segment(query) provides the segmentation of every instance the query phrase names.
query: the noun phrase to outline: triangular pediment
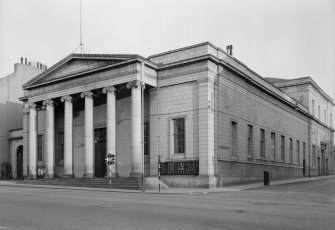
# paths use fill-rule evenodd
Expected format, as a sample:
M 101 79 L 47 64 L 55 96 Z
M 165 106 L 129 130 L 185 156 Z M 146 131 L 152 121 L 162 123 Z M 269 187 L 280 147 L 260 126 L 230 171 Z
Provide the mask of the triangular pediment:
M 22 86 L 24 89 L 45 83 L 54 82 L 58 80 L 62 80 L 70 76 L 79 75 L 88 71 L 96 70 L 102 67 L 108 66 L 123 62 L 138 57 L 135 55 L 112 55 L 76 54 L 71 54 L 45 71 L 40 74 Z

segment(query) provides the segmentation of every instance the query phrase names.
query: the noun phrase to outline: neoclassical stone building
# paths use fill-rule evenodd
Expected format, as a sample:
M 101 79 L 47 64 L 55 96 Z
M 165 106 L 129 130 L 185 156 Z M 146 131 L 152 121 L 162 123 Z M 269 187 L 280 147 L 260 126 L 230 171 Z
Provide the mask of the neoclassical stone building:
M 24 102 L 23 132 L 24 146 L 23 151 L 24 175 L 34 178 L 44 173 L 46 177 L 104 177 L 109 171 L 104 160 L 106 153 L 116 154 L 116 162 L 111 169 L 112 175 L 122 177 L 136 176 L 157 177 L 159 161 L 162 179 L 171 186 L 190 186 L 213 187 L 226 184 L 262 180 L 264 171 L 270 171 L 273 179 L 306 176 L 306 171 L 311 171 L 309 155 L 311 142 L 309 136 L 310 115 L 307 107 L 261 77 L 227 52 L 208 42 L 195 45 L 144 58 L 138 55 L 123 55 L 71 54 L 24 85 L 25 96 L 20 99 Z M 329 155 L 327 173 L 334 173 L 334 156 Z M 327 129 L 333 138 L 334 129 L 332 125 L 327 125 Z M 333 113 L 333 102 L 328 112 Z M 329 152 L 333 150 L 329 139 Z

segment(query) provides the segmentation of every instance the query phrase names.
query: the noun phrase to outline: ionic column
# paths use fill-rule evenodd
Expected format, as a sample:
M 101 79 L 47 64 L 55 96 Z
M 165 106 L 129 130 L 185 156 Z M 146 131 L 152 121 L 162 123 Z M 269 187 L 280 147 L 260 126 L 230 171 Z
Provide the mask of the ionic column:
M 93 178 L 94 174 L 93 166 L 94 152 L 94 134 L 93 113 L 93 93 L 90 91 L 86 91 L 81 94 L 81 98 L 85 98 L 85 147 L 84 168 L 84 177 L 91 178 Z
M 25 107 L 30 110 L 29 111 L 29 169 L 28 174 L 30 178 L 34 178 L 35 180 L 37 173 L 37 124 L 36 120 L 37 116 L 36 104 L 34 103 L 27 103 Z
M 108 95 L 107 96 L 107 147 L 107 153 L 115 154 L 115 159 L 117 159 L 116 148 L 116 109 L 115 111 L 116 103 L 115 93 L 116 89 L 112 86 L 103 89 L 103 93 Z M 111 169 L 108 168 L 110 168 L 107 164 L 106 176 L 112 175 L 113 177 L 117 177 L 116 166 L 117 162 L 114 163 L 116 164 L 111 165 Z
M 53 178 L 54 176 L 54 155 L 55 141 L 54 136 L 55 130 L 54 123 L 55 125 L 54 110 L 54 106 L 55 102 L 53 100 L 49 99 L 44 101 L 43 100 L 43 105 L 46 106 L 46 148 L 47 162 L 46 166 L 47 172 L 47 177 L 49 178 Z
M 127 84 L 127 88 L 130 89 L 131 87 L 131 122 L 132 144 L 132 149 L 131 170 L 131 176 L 140 176 L 142 173 L 142 142 L 141 119 L 141 86 L 140 82 L 137 80 Z
M 65 103 L 64 108 L 65 106 L 64 113 L 64 177 L 72 177 L 74 176 L 73 171 L 73 107 L 72 102 L 73 98 L 71 96 L 67 95 L 68 96 L 62 96 L 61 101 Z

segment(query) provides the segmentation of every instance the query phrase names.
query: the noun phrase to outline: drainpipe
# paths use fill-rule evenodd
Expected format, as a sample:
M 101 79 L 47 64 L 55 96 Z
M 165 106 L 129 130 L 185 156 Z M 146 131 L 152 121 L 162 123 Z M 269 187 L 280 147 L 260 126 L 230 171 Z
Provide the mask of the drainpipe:
M 145 170 L 144 163 L 144 95 L 145 83 L 143 82 L 144 70 L 145 65 L 143 61 L 141 63 L 141 122 L 142 142 L 142 146 L 141 144 L 142 150 L 142 187 L 142 192 L 145 192 L 145 173 L 144 168 Z
M 160 121 L 160 115 L 159 98 L 160 100 L 159 93 L 159 77 L 157 72 L 157 104 L 157 122 L 156 126 L 157 144 L 157 149 L 158 167 L 158 172 L 157 172 L 159 184 L 159 191 L 160 193 L 161 186 L 161 182 L 160 167 L 161 157 L 159 151 L 160 137 L 159 133 Z
M 215 169 L 214 173 L 215 177 L 219 178 L 219 181 L 217 182 L 218 186 L 216 187 L 220 187 L 221 182 L 218 173 L 218 123 L 219 105 L 219 99 L 218 101 L 219 95 L 219 87 L 220 67 L 218 62 L 217 67 L 217 78 L 214 84 L 214 101 L 214 113 L 216 125 L 214 125 L 215 131 L 215 140 L 214 153 L 215 159 L 214 157 L 215 163 Z M 217 58 L 219 58 L 219 51 L 217 48 Z
M 311 147 L 310 149 L 311 145 L 310 147 L 311 143 L 310 137 L 311 135 L 310 136 L 311 128 L 311 124 L 310 115 L 311 117 L 309 110 L 308 111 L 308 148 L 309 156 L 308 171 L 308 176 L 310 179 L 310 172 L 311 162 L 310 164 L 311 156 L 311 149 L 310 151 Z

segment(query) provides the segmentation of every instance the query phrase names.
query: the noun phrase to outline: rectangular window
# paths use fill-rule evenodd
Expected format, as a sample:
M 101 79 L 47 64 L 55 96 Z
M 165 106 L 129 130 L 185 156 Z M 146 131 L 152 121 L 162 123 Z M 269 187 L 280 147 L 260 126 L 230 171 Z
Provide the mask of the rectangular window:
M 232 121 L 231 124 L 231 129 L 232 145 L 232 155 L 237 155 L 237 145 L 238 147 L 237 138 L 237 122 Z
M 312 102 L 312 115 L 315 116 L 315 104 L 313 99 Z
M 173 119 L 174 126 L 173 129 L 174 149 L 174 153 L 185 153 L 185 119 L 183 118 Z
M 146 122 L 144 124 L 144 138 L 143 136 L 144 140 L 144 155 L 149 155 L 149 124 L 150 123 Z
M 65 133 L 61 132 L 59 134 L 59 156 L 58 154 L 59 158 L 59 161 L 63 161 L 64 159 L 64 134 Z
M 320 109 L 320 105 L 318 105 L 318 117 L 320 121 L 321 119 L 321 114 Z
M 38 150 L 37 148 L 38 152 L 38 157 L 37 155 L 38 161 L 42 161 L 43 159 L 43 135 L 38 135 L 37 146 L 38 144 Z
M 327 120 L 325 119 L 327 119 L 326 110 L 324 110 L 324 123 L 327 124 Z
M 260 129 L 260 156 L 264 158 L 265 158 L 265 131 L 264 129 Z
M 300 143 L 297 139 L 296 144 L 297 144 L 296 149 L 297 159 L 297 163 L 300 163 Z
M 332 114 L 330 114 L 330 124 L 331 128 L 333 125 L 333 121 Z
M 281 139 L 281 160 L 284 161 L 285 161 L 285 138 L 282 134 Z
M 273 160 L 275 160 L 276 150 L 276 138 L 275 133 L 271 132 L 271 147 L 273 158 Z
M 315 159 L 316 155 L 316 148 L 314 144 L 312 147 L 312 167 L 315 168 L 315 164 L 316 158 Z
M 248 156 L 253 156 L 253 127 L 252 125 L 248 125 Z
M 289 138 L 289 155 L 290 161 L 292 164 L 293 159 L 293 155 L 292 157 L 293 153 L 292 155 L 293 143 L 292 138 Z

